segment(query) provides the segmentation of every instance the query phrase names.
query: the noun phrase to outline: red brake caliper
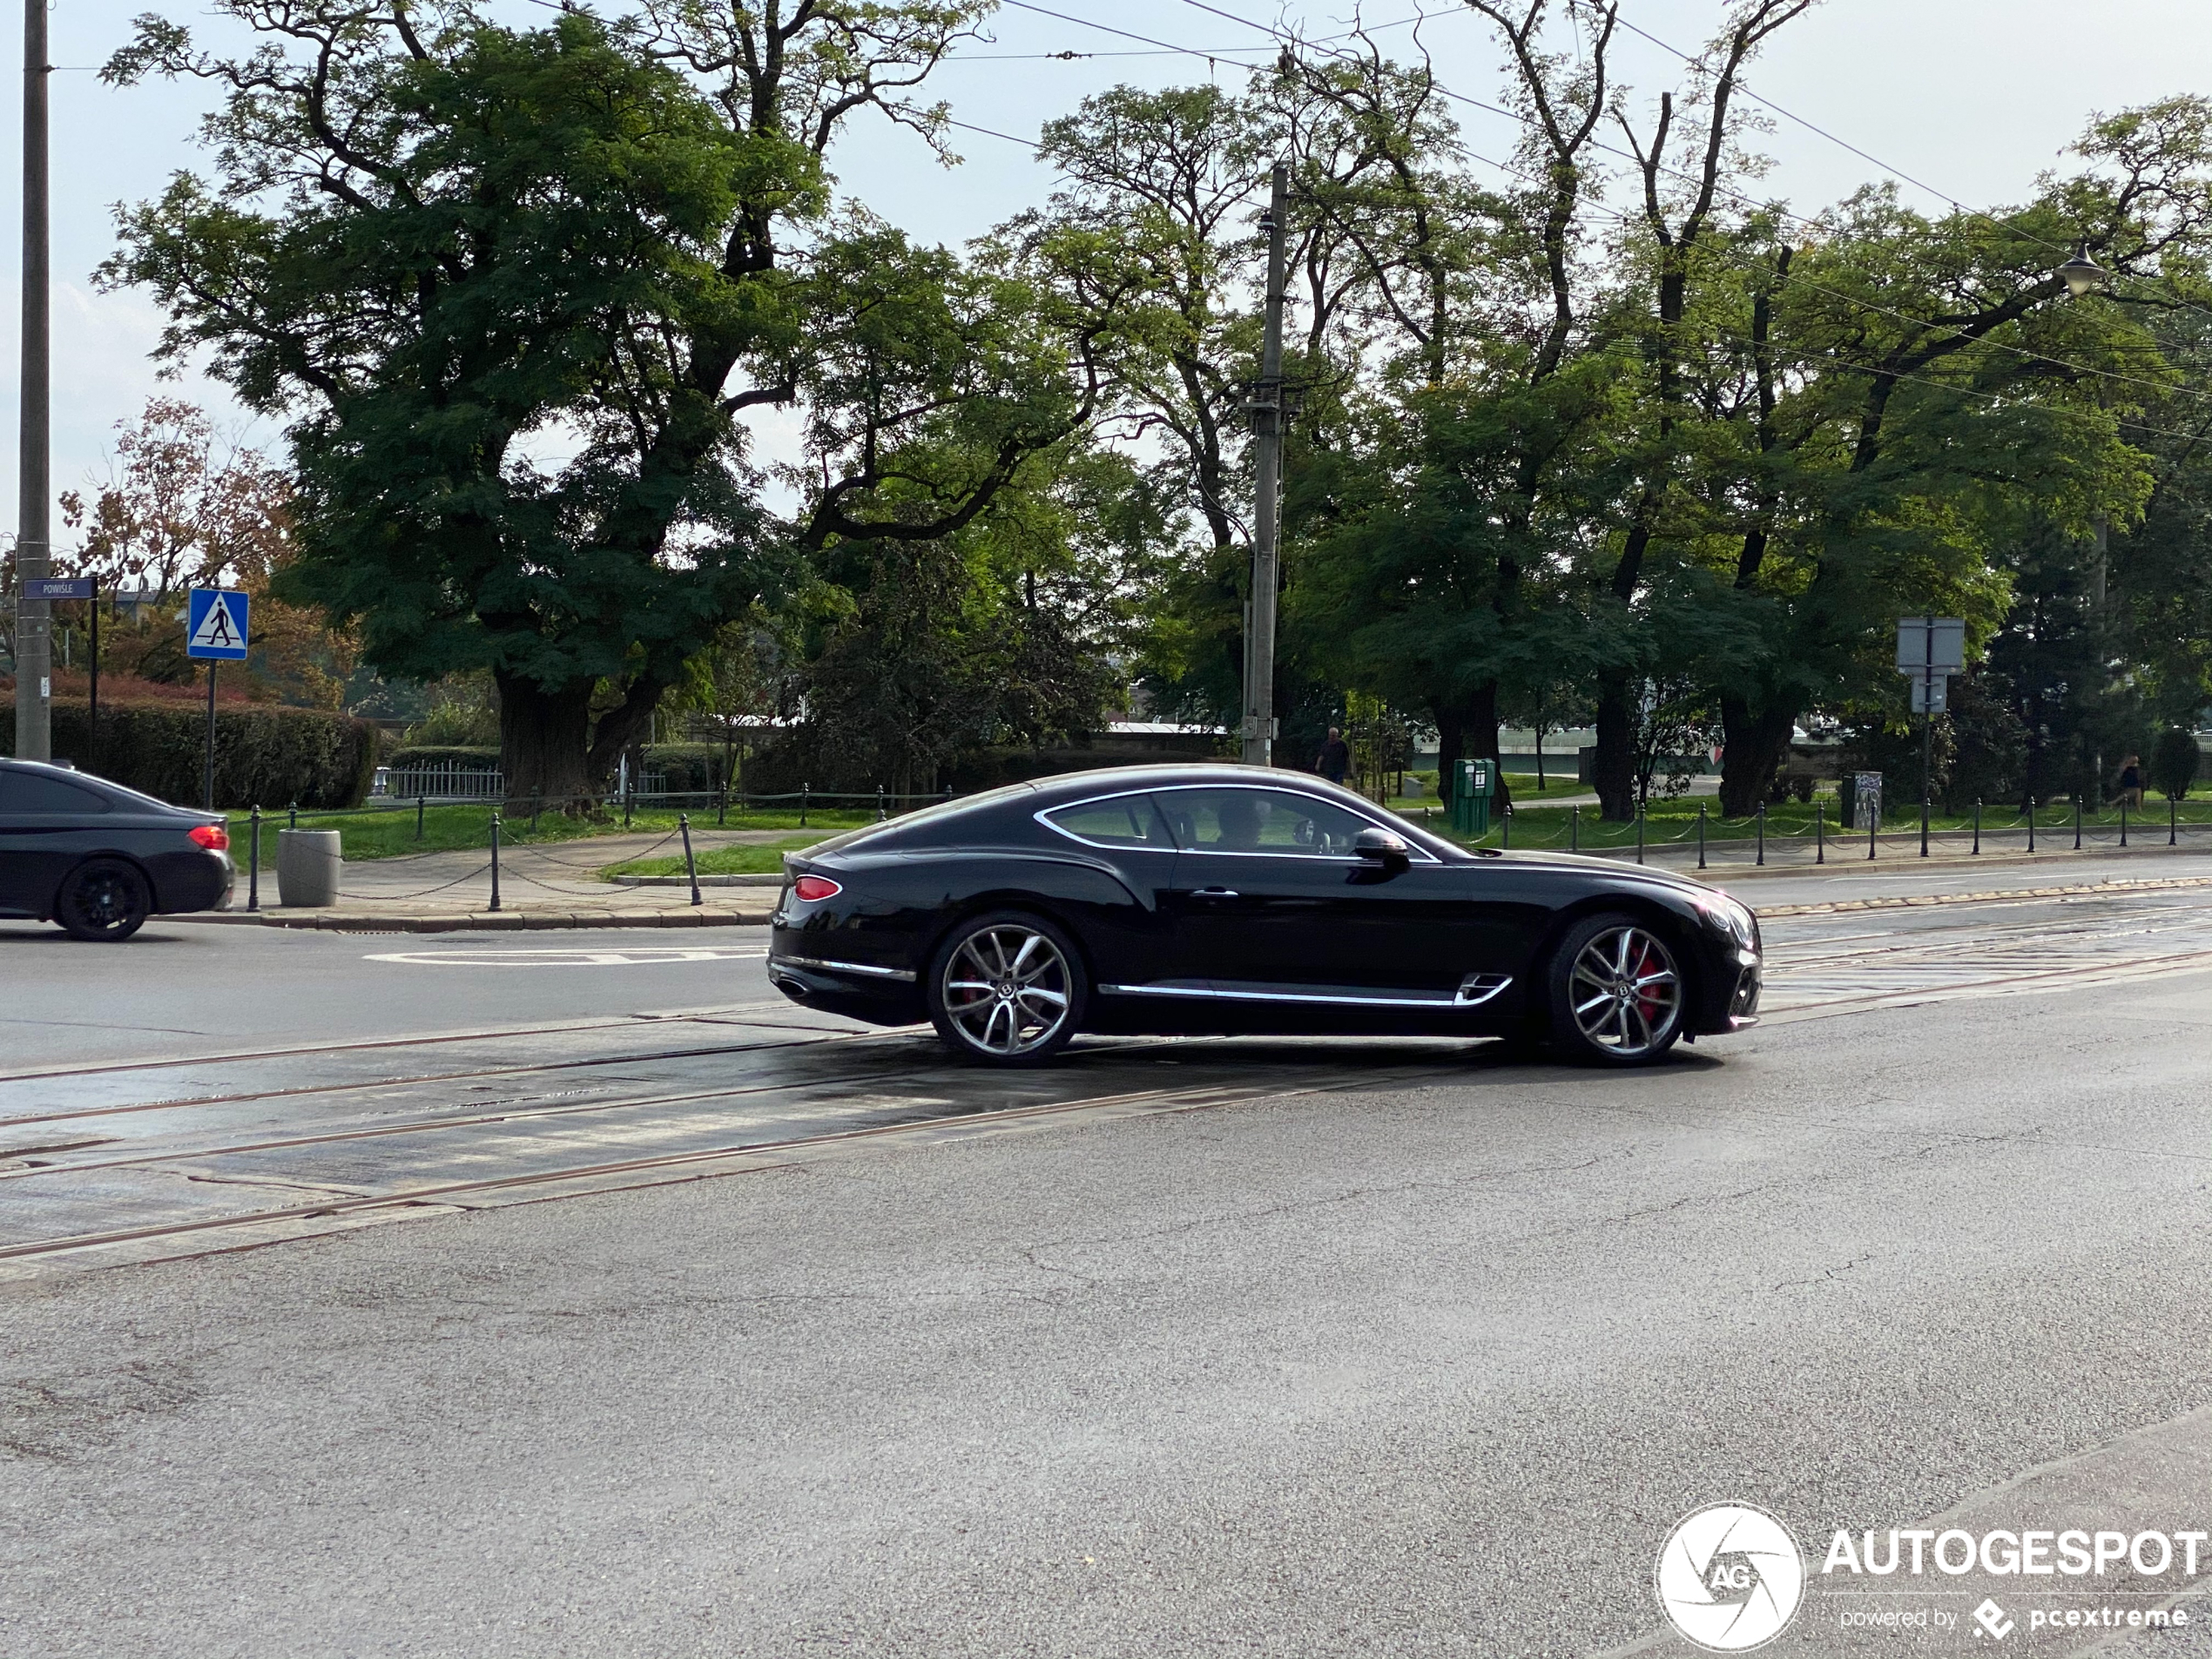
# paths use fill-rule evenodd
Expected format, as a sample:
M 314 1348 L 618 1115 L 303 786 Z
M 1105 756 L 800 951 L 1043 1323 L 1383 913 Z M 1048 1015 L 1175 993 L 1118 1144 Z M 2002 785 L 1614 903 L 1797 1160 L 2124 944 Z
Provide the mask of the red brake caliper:
M 1662 1004 L 1654 991 L 1640 988 L 1637 995 L 1639 1008 L 1648 1024 L 1653 1022 Z M 1632 976 L 1641 981 L 1650 969 L 1652 961 L 1652 948 L 1648 942 L 1642 949 L 1639 960 Z

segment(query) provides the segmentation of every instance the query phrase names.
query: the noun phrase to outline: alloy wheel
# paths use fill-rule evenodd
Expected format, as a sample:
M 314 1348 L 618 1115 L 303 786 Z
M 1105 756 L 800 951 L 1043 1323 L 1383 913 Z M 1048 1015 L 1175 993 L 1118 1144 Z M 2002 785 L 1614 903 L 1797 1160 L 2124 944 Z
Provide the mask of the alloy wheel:
M 1069 1018 L 1072 988 L 1069 966 L 1059 948 L 1044 934 L 1017 923 L 1001 923 L 981 927 L 963 940 L 946 961 L 941 991 L 945 1015 L 964 1041 L 981 1052 L 1000 1059 L 1028 1055 L 1051 1042 Z
M 1569 982 L 1575 1018 L 1581 1035 L 1593 1045 L 1622 1060 L 1654 1054 L 1668 1042 L 1681 1011 L 1681 979 L 1671 954 L 1659 939 L 1641 927 L 1623 926 L 1602 931 L 1585 944 L 1577 954 Z
M 120 871 L 97 870 L 78 879 L 69 900 L 75 919 L 89 932 L 103 933 L 111 931 L 132 919 L 136 896 L 132 879 Z

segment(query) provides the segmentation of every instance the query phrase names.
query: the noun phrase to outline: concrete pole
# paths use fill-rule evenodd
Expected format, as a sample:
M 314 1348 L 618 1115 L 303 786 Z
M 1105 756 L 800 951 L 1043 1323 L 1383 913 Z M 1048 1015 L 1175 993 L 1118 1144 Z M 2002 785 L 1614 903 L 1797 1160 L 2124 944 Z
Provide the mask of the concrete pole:
M 51 759 L 51 602 L 24 597 L 28 583 L 50 573 L 50 318 L 47 0 L 24 0 L 24 188 L 18 535 L 16 562 L 16 756 L 41 761 Z
M 1269 245 L 1263 351 L 1259 381 L 1251 405 L 1256 442 L 1256 494 L 1249 624 L 1246 635 L 1241 759 L 1246 765 L 1269 765 L 1275 732 L 1273 676 L 1278 573 L 1278 543 L 1283 411 L 1281 363 L 1285 281 L 1285 225 L 1287 212 L 1287 165 L 1279 162 L 1273 167 L 1268 220 Z

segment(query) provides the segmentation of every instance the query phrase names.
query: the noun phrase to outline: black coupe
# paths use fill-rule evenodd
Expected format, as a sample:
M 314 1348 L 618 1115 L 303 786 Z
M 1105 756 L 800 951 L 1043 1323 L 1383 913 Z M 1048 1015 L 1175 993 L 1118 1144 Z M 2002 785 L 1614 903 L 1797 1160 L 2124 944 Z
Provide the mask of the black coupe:
M 215 909 L 227 904 L 234 880 L 225 821 L 220 816 L 173 806 L 118 785 L 64 767 L 0 759 L 0 915 L 52 920 L 80 940 L 121 941 L 137 932 L 149 914 Z
M 1753 1024 L 1761 986 L 1760 932 L 1751 911 L 1722 891 L 1667 872 L 1568 855 L 1469 851 L 1311 775 L 1222 765 L 1151 766 L 1066 775 L 981 793 L 840 836 L 789 857 L 767 960 L 771 981 L 793 1000 L 881 1025 L 929 1021 L 954 1052 L 984 1063 L 1035 1064 L 1081 1032 L 1132 1034 L 1258 1032 L 1484 1035 L 1539 1042 L 1592 1062 L 1626 1065 L 1656 1059 L 1676 1042 Z

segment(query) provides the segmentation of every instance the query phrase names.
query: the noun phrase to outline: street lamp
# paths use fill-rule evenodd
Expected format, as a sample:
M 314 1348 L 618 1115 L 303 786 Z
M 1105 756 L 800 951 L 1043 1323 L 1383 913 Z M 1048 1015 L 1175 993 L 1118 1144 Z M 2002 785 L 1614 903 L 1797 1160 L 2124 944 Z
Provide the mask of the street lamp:
M 2072 296 L 2080 297 L 2104 285 L 2108 280 L 2108 273 L 2087 256 L 2085 245 L 2078 245 L 2075 254 L 2058 267 L 2055 273 L 2062 280 Z

